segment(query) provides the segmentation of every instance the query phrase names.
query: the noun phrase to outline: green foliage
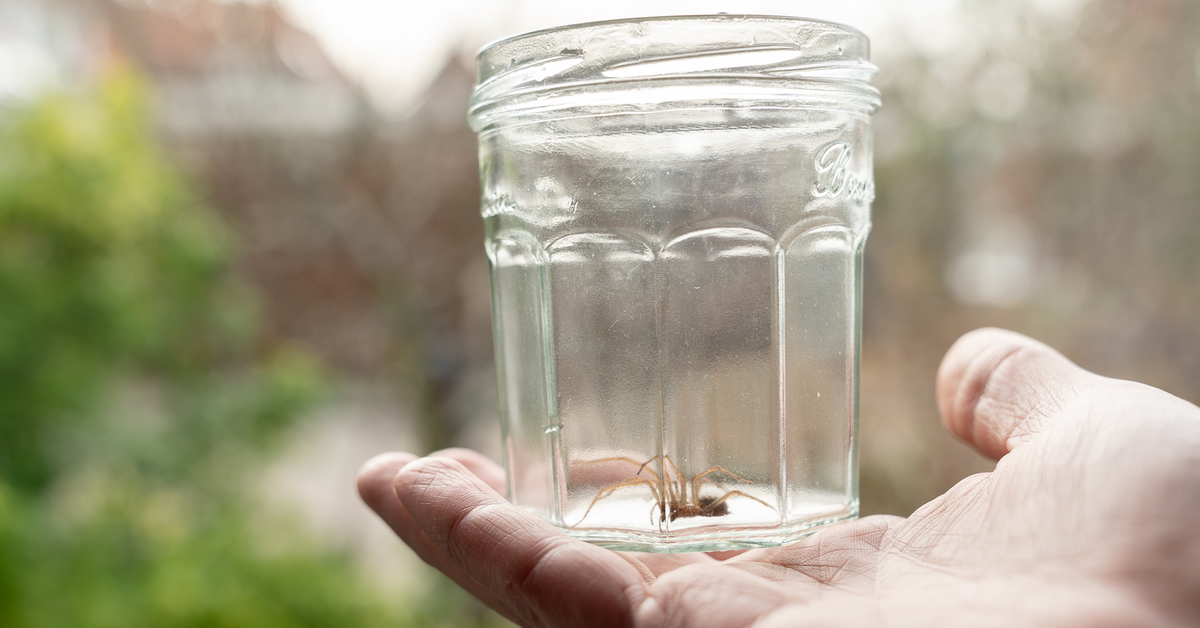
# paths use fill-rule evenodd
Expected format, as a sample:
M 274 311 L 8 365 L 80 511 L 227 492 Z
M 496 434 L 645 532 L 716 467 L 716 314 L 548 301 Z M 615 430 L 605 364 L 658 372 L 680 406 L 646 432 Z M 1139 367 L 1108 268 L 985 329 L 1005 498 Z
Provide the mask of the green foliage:
M 256 545 L 251 522 L 236 509 L 225 507 L 206 512 L 184 491 L 155 488 L 131 473 L 89 482 L 87 496 L 77 496 L 67 509 L 42 506 L 7 493 L 0 515 L 0 551 L 5 559 L 0 567 L 0 624 L 11 626 L 116 628 L 128 626 L 248 628 L 266 626 L 396 626 L 400 614 L 357 588 L 345 558 L 308 551 L 295 531 L 275 529 L 275 544 L 289 544 L 271 554 Z
M 140 85 L 135 77 L 125 74 L 112 76 L 97 94 L 52 97 L 26 111 L 7 112 L 0 130 L 0 300 L 0 474 L 18 491 L 42 491 L 55 473 L 52 451 L 57 433 L 86 426 L 107 384 L 127 369 L 140 368 L 179 378 L 198 375 L 210 366 L 232 358 L 250 339 L 252 311 L 226 270 L 232 240 L 213 214 L 198 206 L 149 136 Z
M 131 72 L 108 75 L 96 91 L 53 96 L 23 110 L 0 110 L 0 626 L 49 628 L 168 627 L 224 628 L 436 625 L 461 616 L 462 601 L 409 604 L 377 595 L 346 556 L 314 546 L 293 521 L 263 512 L 245 478 L 277 439 L 325 390 L 320 366 L 310 355 L 285 347 L 262 346 L 252 295 L 230 272 L 233 237 L 216 214 L 201 205 L 158 148 L 148 127 L 143 86 Z

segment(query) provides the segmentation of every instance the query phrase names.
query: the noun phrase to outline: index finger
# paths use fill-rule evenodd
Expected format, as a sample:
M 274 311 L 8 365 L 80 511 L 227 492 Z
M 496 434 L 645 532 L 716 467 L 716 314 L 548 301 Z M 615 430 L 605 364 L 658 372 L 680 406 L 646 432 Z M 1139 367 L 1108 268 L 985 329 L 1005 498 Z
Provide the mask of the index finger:
M 508 503 L 454 459 L 425 457 L 407 464 L 396 477 L 395 492 L 437 550 L 487 591 L 504 603 L 520 623 L 531 626 L 631 626 L 633 615 L 646 596 L 644 574 L 621 555 L 568 537 L 546 522 Z
M 504 603 L 483 590 L 474 580 L 451 563 L 436 549 L 395 493 L 394 480 L 401 468 L 418 457 L 407 453 L 394 452 L 377 456 L 365 464 L 358 474 L 357 481 L 359 491 L 363 499 L 421 559 L 447 576 L 490 607 L 512 619 L 511 613 Z

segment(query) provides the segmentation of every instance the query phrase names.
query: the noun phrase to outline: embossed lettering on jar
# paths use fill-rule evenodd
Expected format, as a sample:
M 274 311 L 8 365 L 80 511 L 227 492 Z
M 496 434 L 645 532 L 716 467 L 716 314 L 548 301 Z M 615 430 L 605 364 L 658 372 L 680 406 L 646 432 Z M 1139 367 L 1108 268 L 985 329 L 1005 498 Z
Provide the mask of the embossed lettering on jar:
M 725 15 L 597 23 L 542 31 L 501 41 L 481 51 L 470 120 L 479 137 L 487 254 L 491 265 L 494 334 L 509 499 L 580 538 L 615 548 L 670 552 L 778 545 L 804 537 L 819 526 L 857 516 L 857 405 L 861 258 L 874 194 L 870 116 L 879 106 L 865 35 L 845 26 L 803 19 Z

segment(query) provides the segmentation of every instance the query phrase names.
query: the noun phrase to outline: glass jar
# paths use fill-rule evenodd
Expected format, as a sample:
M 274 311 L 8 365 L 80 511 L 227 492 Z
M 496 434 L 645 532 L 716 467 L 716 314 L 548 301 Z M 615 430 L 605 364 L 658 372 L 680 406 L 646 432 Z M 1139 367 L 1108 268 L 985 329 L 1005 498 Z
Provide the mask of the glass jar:
M 717 15 L 615 21 L 564 27 L 517 36 L 488 46 L 481 52 L 469 119 L 479 138 L 483 214 L 491 273 L 494 334 L 509 499 L 576 537 L 618 549 L 669 552 L 772 546 L 799 539 L 823 525 L 857 516 L 857 405 L 862 253 L 874 194 L 870 118 L 880 103 L 864 34 L 833 23 L 785 17 Z

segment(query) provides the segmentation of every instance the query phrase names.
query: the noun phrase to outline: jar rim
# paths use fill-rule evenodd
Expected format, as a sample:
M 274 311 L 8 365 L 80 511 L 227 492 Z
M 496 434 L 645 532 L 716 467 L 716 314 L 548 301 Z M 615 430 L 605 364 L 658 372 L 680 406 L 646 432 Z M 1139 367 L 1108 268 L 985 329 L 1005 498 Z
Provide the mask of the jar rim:
M 472 95 L 470 118 L 475 131 L 491 125 L 508 113 L 528 112 L 531 99 L 541 107 L 559 91 L 573 91 L 582 86 L 597 93 L 648 89 L 682 80 L 702 82 L 715 88 L 735 82 L 740 85 L 761 84 L 778 93 L 781 83 L 800 93 L 809 88 L 844 90 L 853 107 L 871 112 L 878 107 L 879 93 L 869 82 L 879 70 L 869 61 L 869 40 L 861 30 L 835 22 L 790 16 L 714 14 L 652 17 L 603 21 L 561 26 L 520 34 L 493 42 L 482 48 L 477 58 L 477 82 Z
M 691 14 L 652 16 L 633 18 L 622 18 L 584 22 L 532 30 L 492 40 L 481 47 L 476 56 L 481 57 L 498 46 L 530 38 L 550 35 L 560 32 L 579 30 L 609 25 L 632 23 L 657 22 L 698 21 L 710 22 L 716 20 L 746 20 L 822 24 L 835 27 L 858 34 L 864 39 L 868 39 L 864 31 L 848 24 L 816 18 L 763 14 L 739 14 L 717 13 L 715 14 Z

